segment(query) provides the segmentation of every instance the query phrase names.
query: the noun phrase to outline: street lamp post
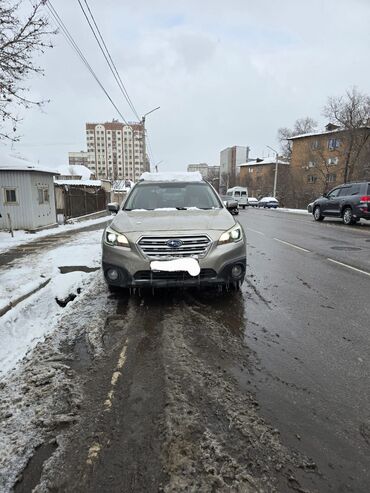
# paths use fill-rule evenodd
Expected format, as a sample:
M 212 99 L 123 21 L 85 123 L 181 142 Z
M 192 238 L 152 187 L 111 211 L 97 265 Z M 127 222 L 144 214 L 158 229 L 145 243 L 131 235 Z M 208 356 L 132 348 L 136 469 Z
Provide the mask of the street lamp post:
M 275 152 L 276 156 L 275 169 L 274 182 L 273 193 L 273 197 L 276 198 L 277 179 L 278 171 L 278 151 L 277 151 L 273 148 L 267 145 L 266 146 L 274 152 Z
M 145 165 L 146 163 L 146 145 L 145 126 L 146 116 L 150 114 L 159 109 L 160 109 L 160 106 L 157 107 L 151 110 L 143 115 L 141 121 L 143 128 L 143 145 L 144 155 Z M 148 170 L 145 169 L 145 171 L 150 171 L 150 165 Z

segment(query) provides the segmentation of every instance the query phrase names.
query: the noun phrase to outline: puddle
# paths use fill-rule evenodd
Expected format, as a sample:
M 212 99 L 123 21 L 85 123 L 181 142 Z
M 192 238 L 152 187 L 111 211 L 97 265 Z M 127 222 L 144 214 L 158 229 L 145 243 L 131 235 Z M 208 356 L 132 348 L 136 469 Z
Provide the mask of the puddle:
M 32 491 L 38 484 L 40 480 L 44 463 L 51 457 L 57 448 L 56 443 L 45 443 L 37 447 L 33 455 L 29 461 L 23 472 L 20 480 L 15 484 L 14 489 L 14 493 L 28 493 Z
M 61 274 L 63 274 L 80 271 L 87 273 L 93 272 L 96 271 L 100 269 L 100 267 L 96 267 L 78 266 L 59 266 L 58 268 Z
M 73 347 L 73 359 L 68 363 L 71 368 L 75 370 L 78 370 L 86 368 L 90 366 L 92 362 L 92 358 L 87 344 L 85 335 L 84 334 L 77 338 Z
M 331 247 L 331 249 L 341 251 L 358 251 L 362 249 L 358 247 L 342 246 L 333 246 L 335 247 Z

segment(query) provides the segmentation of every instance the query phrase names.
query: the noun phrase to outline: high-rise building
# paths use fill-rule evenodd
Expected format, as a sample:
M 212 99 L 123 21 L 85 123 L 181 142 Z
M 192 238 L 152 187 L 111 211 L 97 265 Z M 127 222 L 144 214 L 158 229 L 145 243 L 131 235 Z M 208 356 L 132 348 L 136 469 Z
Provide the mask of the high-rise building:
M 86 123 L 87 151 L 89 155 L 89 161 L 88 166 L 98 179 L 109 179 L 113 180 L 126 179 L 137 181 L 142 173 L 149 170 L 149 162 L 146 154 L 145 137 L 145 131 L 143 123 L 134 123 L 124 124 L 114 119 L 112 122 L 100 123 Z
M 69 152 L 68 155 L 69 161 L 69 165 L 82 165 L 88 167 L 89 167 L 89 153 L 85 151 L 81 151 L 77 152 Z
M 225 149 L 220 152 L 220 185 L 225 187 L 234 186 L 237 182 L 240 171 L 240 164 L 248 162 L 250 148 L 245 146 L 233 146 Z

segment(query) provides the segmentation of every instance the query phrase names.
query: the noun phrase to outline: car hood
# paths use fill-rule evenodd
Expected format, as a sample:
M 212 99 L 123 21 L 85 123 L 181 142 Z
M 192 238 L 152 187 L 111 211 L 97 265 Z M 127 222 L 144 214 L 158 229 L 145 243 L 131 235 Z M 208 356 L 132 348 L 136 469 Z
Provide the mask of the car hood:
M 236 222 L 227 209 L 219 209 L 215 210 L 184 210 L 180 211 L 176 210 L 134 211 L 128 211 L 120 210 L 110 225 L 115 230 L 121 233 L 155 231 L 195 231 L 220 230 L 225 231 L 233 226 Z

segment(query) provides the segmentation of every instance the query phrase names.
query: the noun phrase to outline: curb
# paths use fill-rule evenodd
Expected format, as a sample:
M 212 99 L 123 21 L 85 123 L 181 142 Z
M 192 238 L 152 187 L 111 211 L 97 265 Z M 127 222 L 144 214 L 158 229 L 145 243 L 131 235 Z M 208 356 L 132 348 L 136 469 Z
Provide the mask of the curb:
M 40 290 L 48 284 L 51 280 L 51 278 L 48 278 L 48 279 L 35 288 L 31 291 L 14 300 L 12 300 L 4 307 L 0 309 L 0 318 L 4 315 L 10 310 L 16 306 L 21 302 Z

